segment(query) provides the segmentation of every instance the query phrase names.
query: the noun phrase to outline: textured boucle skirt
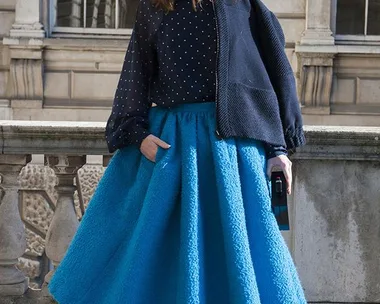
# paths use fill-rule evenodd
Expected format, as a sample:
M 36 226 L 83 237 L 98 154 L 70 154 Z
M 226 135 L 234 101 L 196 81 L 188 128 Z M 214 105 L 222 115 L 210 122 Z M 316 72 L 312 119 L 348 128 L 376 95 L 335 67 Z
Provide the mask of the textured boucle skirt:
M 172 145 L 169 150 L 159 149 L 155 164 L 145 158 L 135 145 L 118 150 L 112 158 L 91 200 L 66 254 L 57 269 L 48 286 L 50 292 L 59 303 L 64 304 L 227 304 L 295 304 L 306 303 L 295 267 L 271 210 L 269 181 L 265 174 L 266 164 L 264 148 L 260 141 L 245 139 L 218 140 L 215 136 L 215 103 L 191 103 L 168 109 L 156 107 L 150 110 L 150 132 Z

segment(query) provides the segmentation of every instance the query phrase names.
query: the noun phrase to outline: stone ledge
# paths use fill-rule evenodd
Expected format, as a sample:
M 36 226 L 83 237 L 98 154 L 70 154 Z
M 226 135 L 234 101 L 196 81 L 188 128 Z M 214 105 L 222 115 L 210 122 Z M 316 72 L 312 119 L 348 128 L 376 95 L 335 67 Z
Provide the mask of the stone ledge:
M 370 127 L 324 126 L 306 126 L 304 127 L 307 142 L 305 146 L 298 148 L 296 153 L 291 157 L 294 159 L 337 160 L 380 161 L 380 127 Z
M 305 126 L 304 128 L 309 144 L 320 143 L 335 145 L 349 144 L 352 145 L 373 145 L 380 146 L 380 127 L 350 126 Z
M 106 145 L 104 133 L 105 122 L 78 122 L 46 121 L 10 121 L 0 121 L 0 145 L 2 154 L 17 154 L 21 153 L 40 154 L 75 154 L 98 155 L 109 154 Z
M 104 134 L 105 122 L 26 121 L 4 120 L 0 122 L 0 140 L 1 154 L 23 154 L 27 153 L 32 154 L 64 154 L 105 155 L 109 154 L 107 148 Z M 297 149 L 297 153 L 293 155 L 294 158 L 333 159 L 379 160 L 380 160 L 380 127 L 325 126 L 304 126 L 307 141 L 307 145 Z
M 297 44 L 295 48 L 295 53 L 317 53 L 322 56 L 325 54 L 341 54 L 360 55 L 369 56 L 369 55 L 378 57 L 380 53 L 380 49 L 378 45 L 362 45 L 364 44 L 358 45 L 303 45 Z M 363 41 L 360 42 L 363 43 Z
M 42 99 L 38 100 L 30 100 L 24 99 L 26 100 L 20 99 L 15 99 L 11 100 L 11 106 L 12 108 L 31 109 L 42 109 L 43 105 L 43 101 Z

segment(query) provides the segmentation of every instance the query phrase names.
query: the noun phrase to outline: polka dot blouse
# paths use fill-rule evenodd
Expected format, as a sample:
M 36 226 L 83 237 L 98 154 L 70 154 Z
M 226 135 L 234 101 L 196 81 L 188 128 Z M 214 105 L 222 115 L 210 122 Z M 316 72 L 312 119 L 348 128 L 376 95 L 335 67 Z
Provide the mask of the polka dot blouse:
M 214 101 L 215 97 L 216 43 L 216 23 L 214 14 L 212 4 L 209 0 L 203 0 L 201 7 L 195 12 L 192 7 L 192 1 L 188 0 L 180 0 L 176 2 L 176 9 L 165 16 L 161 25 L 158 31 L 157 41 L 158 72 L 153 82 L 152 99 L 157 105 L 166 107 L 182 103 L 189 103 L 197 102 Z
M 117 149 L 132 144 L 140 145 L 143 139 L 149 135 L 148 126 L 148 113 L 152 103 L 164 107 L 171 107 L 183 103 L 215 101 L 216 79 L 216 57 L 217 47 L 216 18 L 212 4 L 209 0 L 203 0 L 197 11 L 193 11 L 192 0 L 177 0 L 175 4 L 175 10 L 165 14 L 155 8 L 150 4 L 150 0 L 140 0 L 135 23 L 126 54 L 116 92 L 111 114 L 106 126 L 106 136 L 108 147 L 111 153 Z M 276 147 L 268 146 L 274 154 Z M 283 154 L 285 149 L 276 149 Z M 155 14 L 160 14 L 160 18 Z
M 149 135 L 148 128 L 148 113 L 152 103 L 164 107 L 170 107 L 183 103 L 214 101 L 215 97 L 216 43 L 216 23 L 214 11 L 210 0 L 204 0 L 201 6 L 194 12 L 191 0 L 176 0 L 175 10 L 165 14 L 151 6 L 148 0 L 140 0 L 136 16 L 136 20 L 126 54 L 114 100 L 112 112 L 106 126 L 106 138 L 110 152 L 130 144 L 140 144 L 145 137 Z M 162 18 L 158 18 L 152 14 L 161 14 Z

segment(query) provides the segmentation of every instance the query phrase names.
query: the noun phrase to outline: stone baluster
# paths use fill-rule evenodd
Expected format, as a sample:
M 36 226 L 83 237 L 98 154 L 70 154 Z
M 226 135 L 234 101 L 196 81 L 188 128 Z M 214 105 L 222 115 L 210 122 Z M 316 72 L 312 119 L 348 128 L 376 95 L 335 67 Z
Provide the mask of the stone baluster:
M 31 155 L 0 155 L 0 172 L 2 180 L 0 187 L 0 268 L 0 296 L 15 295 L 23 295 L 28 288 L 29 280 L 16 266 L 19 258 L 24 254 L 26 247 L 25 228 L 20 216 L 19 207 L 19 199 L 18 195 L 19 185 L 18 177 L 21 170 L 31 159 Z
M 46 254 L 56 268 L 64 256 L 71 241 L 78 228 L 79 224 L 74 204 L 74 193 L 76 189 L 74 185 L 74 179 L 78 171 L 86 162 L 86 156 L 50 155 L 45 155 L 45 164 L 52 168 L 56 173 L 58 180 L 56 187 L 58 194 L 58 199 L 54 215 L 46 236 L 46 244 L 45 246 Z M 54 272 L 52 269 L 45 277 L 45 282 L 49 283 L 50 279 Z

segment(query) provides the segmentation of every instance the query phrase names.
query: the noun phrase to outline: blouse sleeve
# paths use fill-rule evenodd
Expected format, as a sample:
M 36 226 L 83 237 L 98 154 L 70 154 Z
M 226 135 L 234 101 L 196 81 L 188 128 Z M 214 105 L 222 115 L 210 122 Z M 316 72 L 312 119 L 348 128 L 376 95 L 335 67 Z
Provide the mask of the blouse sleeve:
M 141 142 L 149 135 L 148 126 L 148 116 L 149 110 L 152 104 L 149 99 L 149 88 L 151 79 L 157 68 L 157 63 L 154 38 L 155 34 L 154 25 L 157 25 L 157 12 L 152 12 L 149 1 L 144 0 L 140 0 L 137 10 L 136 17 L 129 44 L 126 52 L 122 69 L 115 94 L 111 113 L 106 124 L 105 135 L 109 152 L 111 153 L 120 148 L 133 144 L 140 146 Z

